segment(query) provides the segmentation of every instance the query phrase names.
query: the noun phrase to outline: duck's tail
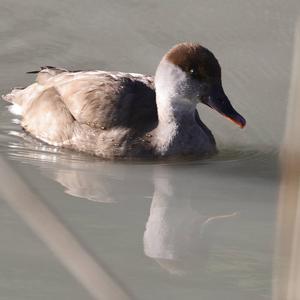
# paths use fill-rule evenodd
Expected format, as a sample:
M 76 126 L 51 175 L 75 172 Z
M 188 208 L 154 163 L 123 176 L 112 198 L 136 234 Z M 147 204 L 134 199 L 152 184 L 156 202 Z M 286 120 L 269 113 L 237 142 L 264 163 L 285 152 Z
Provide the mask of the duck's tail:
M 6 101 L 11 103 L 15 103 L 15 101 L 18 97 L 17 96 L 18 93 L 24 89 L 25 88 L 19 88 L 17 87 L 15 88 L 9 93 L 5 95 L 2 95 L 2 99 Z
M 8 110 L 12 113 L 16 115 L 22 115 L 22 99 L 23 97 L 21 96 L 23 93 L 24 88 L 20 88 L 16 87 L 9 93 L 5 95 L 2 95 L 2 99 L 13 104 L 8 107 Z
M 8 106 L 8 110 L 12 113 L 16 115 L 22 115 L 23 110 L 22 107 L 24 97 L 23 96 L 23 90 L 25 89 L 18 88 L 14 88 L 11 92 L 5 95 L 2 95 L 2 99 L 12 104 L 13 105 Z
M 15 88 L 9 93 L 5 95 L 2 95 L 2 99 L 12 104 L 8 108 L 8 110 L 12 113 L 16 115 L 22 115 L 25 110 L 29 107 L 33 100 L 37 98 L 44 90 L 45 88 L 44 86 L 37 83 L 34 83 L 25 88 Z

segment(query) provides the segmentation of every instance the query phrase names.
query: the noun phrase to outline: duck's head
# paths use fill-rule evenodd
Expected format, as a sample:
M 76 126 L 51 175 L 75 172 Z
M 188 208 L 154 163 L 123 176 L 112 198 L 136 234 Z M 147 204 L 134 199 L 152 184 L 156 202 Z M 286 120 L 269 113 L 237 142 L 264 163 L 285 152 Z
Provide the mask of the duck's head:
M 238 125 L 242 128 L 246 125 L 246 121 L 232 106 L 222 87 L 221 74 L 221 68 L 216 58 L 210 51 L 199 44 L 191 43 L 183 43 L 175 46 L 163 57 L 157 69 L 155 77 L 155 84 L 157 92 L 161 94 L 167 94 L 166 97 L 177 99 L 176 101 L 182 101 L 188 104 L 195 105 L 200 102 L 208 106 L 217 111 Z

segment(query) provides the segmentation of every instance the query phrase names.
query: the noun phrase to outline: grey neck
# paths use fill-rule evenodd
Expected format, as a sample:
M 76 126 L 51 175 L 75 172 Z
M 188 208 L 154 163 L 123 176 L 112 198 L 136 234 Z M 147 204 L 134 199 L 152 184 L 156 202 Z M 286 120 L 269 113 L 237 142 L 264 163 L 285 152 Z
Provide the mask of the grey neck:
M 161 155 L 167 154 L 166 155 L 177 151 L 176 149 L 180 150 L 181 145 L 189 134 L 191 133 L 196 126 L 195 113 L 196 106 L 192 105 L 190 101 L 183 99 L 176 99 L 167 99 L 165 100 L 161 99 L 157 102 L 158 108 L 158 117 L 159 121 L 157 129 L 157 148 Z
M 159 124 L 163 126 L 170 124 L 175 124 L 180 127 L 188 123 L 195 122 L 195 113 L 196 105 L 193 105 L 189 100 L 185 99 L 180 99 L 179 100 L 177 96 L 176 99 L 161 99 L 157 101 L 158 110 L 158 114 Z
M 185 73 L 178 67 L 163 60 L 158 66 L 155 77 L 156 99 L 158 114 L 158 126 L 156 130 L 156 148 L 160 155 L 167 155 L 174 152 L 184 150 L 181 148 L 185 147 L 184 142 L 191 133 L 197 131 L 196 127 L 195 113 L 197 101 L 187 96 L 188 84 L 188 80 Z

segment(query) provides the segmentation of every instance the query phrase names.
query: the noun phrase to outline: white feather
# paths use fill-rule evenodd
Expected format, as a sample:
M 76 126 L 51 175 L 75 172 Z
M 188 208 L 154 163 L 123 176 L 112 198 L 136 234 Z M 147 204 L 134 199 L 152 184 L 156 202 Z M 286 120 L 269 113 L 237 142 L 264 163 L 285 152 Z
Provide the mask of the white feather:
M 9 111 L 13 114 L 18 115 L 22 115 L 22 113 L 23 111 L 21 106 L 17 104 L 12 104 L 14 105 L 10 105 L 8 108 Z

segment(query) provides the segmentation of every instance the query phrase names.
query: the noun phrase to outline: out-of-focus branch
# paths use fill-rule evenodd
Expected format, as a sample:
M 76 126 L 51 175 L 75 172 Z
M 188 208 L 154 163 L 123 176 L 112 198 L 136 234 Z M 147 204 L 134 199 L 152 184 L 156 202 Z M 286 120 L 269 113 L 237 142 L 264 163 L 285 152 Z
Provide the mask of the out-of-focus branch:
M 277 237 L 274 274 L 275 278 L 273 288 L 274 300 L 300 300 L 300 23 L 296 27 L 294 51 L 289 100 L 286 121 L 285 137 L 281 152 L 281 158 L 282 176 L 279 196 Z
M 107 299 L 116 300 L 126 300 L 133 299 L 128 293 L 105 268 L 100 262 L 95 260 L 73 234 L 66 227 L 63 223 L 47 206 L 26 184 L 23 180 L 9 165 L 5 160 L 0 157 L 0 168 L 1 172 L 0 189 L 0 196 L 13 208 L 44 243 L 51 249 L 54 254 L 66 268 L 90 294 L 94 299 L 99 300 Z

